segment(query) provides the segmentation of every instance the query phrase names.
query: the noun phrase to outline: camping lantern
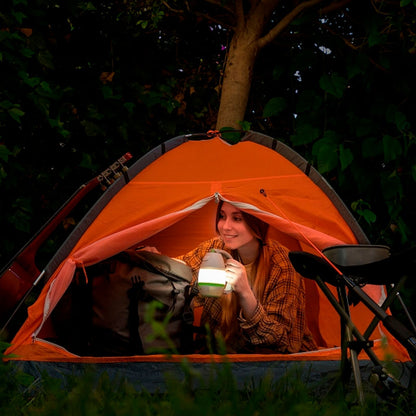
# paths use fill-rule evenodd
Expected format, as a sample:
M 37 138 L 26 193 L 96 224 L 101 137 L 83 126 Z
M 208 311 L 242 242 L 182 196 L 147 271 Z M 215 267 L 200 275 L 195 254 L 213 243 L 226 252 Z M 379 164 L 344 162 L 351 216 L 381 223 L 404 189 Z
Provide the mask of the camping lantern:
M 198 281 L 199 293 L 204 296 L 217 297 L 221 296 L 223 293 L 230 292 L 232 289 L 228 283 L 226 287 L 226 276 L 224 258 L 231 258 L 230 254 L 222 250 L 213 249 L 204 256 L 198 275 Z

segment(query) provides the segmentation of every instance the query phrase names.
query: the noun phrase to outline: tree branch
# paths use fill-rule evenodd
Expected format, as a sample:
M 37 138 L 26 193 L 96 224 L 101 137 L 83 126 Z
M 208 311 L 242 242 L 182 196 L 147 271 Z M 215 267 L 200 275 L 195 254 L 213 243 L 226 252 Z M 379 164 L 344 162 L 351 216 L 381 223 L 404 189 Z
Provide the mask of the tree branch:
M 300 3 L 290 12 L 280 20 L 278 24 L 271 29 L 267 34 L 258 40 L 258 46 L 260 49 L 270 43 L 291 23 L 300 13 L 306 9 L 312 8 L 314 6 L 326 0 L 308 0 Z
M 322 27 L 323 27 L 330 33 L 335 36 L 340 38 L 348 47 L 354 50 L 359 50 L 365 43 L 365 42 L 361 45 L 356 46 L 349 41 L 344 37 L 327 25 L 323 24 Z
M 170 11 L 176 14 L 184 14 L 184 10 L 179 9 L 175 9 L 169 5 L 166 1 L 162 1 L 162 4 Z
M 327 6 L 324 7 L 320 10 L 321 14 L 327 14 L 337 10 L 344 7 L 345 6 L 352 1 L 350 0 L 342 0 L 331 3 Z

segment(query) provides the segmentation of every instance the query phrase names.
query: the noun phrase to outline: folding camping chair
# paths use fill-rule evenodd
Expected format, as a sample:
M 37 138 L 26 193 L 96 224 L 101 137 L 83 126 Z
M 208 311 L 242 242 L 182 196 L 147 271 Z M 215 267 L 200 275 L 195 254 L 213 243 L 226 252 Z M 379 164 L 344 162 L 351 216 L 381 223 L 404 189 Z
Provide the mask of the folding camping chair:
M 364 399 L 364 394 L 358 356 L 363 349 L 374 365 L 373 372 L 370 379 L 379 394 L 385 398 L 393 399 L 409 386 L 404 386 L 393 376 L 389 373 L 372 349 L 373 345 L 370 336 L 380 320 L 385 326 L 408 351 L 413 361 L 416 354 L 416 327 L 405 305 L 400 296 L 400 290 L 403 286 L 408 275 L 414 265 L 414 250 L 393 256 L 388 246 L 360 245 L 331 246 L 324 250 L 321 257 L 305 252 L 290 252 L 290 259 L 296 270 L 303 276 L 316 282 L 341 318 L 341 375 L 344 385 L 349 379 L 352 372 L 360 404 Z M 375 316 L 365 331 L 361 333 L 351 319 L 349 306 L 361 301 Z M 365 293 L 361 287 L 367 284 L 392 286 L 390 292 L 381 307 Z M 393 316 L 387 313 L 387 309 L 392 303 L 394 299 L 398 299 L 409 321 L 411 329 L 409 329 Z M 336 287 L 338 299 L 329 288 L 328 284 Z

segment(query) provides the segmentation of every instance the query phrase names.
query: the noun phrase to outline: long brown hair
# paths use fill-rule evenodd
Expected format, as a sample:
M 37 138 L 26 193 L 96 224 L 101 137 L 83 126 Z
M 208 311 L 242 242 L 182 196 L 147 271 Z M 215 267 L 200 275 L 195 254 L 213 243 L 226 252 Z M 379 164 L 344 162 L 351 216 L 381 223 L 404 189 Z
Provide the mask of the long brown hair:
M 269 252 L 266 245 L 266 241 L 269 224 L 268 224 L 256 217 L 241 210 L 241 214 L 245 222 L 259 243 L 259 253 L 255 261 L 254 266 L 256 272 L 254 280 L 251 284 L 254 293 L 257 299 L 261 299 L 264 293 L 265 288 L 268 276 L 269 266 L 270 261 Z M 236 293 L 232 293 L 227 295 L 222 296 L 221 301 L 222 308 L 221 325 L 221 332 L 226 342 L 238 333 L 240 328 L 237 320 L 238 308 L 238 303 Z M 218 204 L 216 215 L 216 230 L 219 235 L 218 224 L 221 217 L 221 211 L 224 201 L 220 200 Z M 237 250 L 232 250 L 231 254 L 236 260 L 241 261 Z

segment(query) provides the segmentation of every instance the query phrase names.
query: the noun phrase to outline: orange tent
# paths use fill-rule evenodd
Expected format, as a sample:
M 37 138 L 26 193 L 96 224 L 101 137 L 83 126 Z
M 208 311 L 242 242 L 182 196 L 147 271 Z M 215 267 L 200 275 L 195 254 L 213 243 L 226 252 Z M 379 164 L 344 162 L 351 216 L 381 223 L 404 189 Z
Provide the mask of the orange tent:
M 50 262 L 45 271 L 47 281 L 38 299 L 28 310 L 28 317 L 14 338 L 6 354 L 14 354 L 13 360 L 22 362 L 65 363 L 138 363 L 175 362 L 182 357 L 165 357 L 157 355 L 125 357 L 84 357 L 78 356 L 53 343 L 53 329 L 49 317 L 73 279 L 76 268 L 90 266 L 138 244 L 155 246 L 163 253 L 172 257 L 185 253 L 202 241 L 215 235 L 214 220 L 217 199 L 224 199 L 269 223 L 271 227 L 271 236 L 293 251 L 305 251 L 312 252 L 336 245 L 370 243 L 345 205 L 321 175 L 298 154 L 282 143 L 265 135 L 249 132 L 239 143 L 231 145 L 219 137 L 196 136 L 189 135 L 176 137 L 160 145 L 137 161 L 127 172 L 128 179 L 120 177 L 97 202 Z M 237 362 L 337 361 L 340 357 L 340 318 L 314 281 L 305 278 L 307 294 L 307 317 L 310 328 L 319 346 L 319 350 L 305 353 L 261 355 L 229 355 L 227 359 Z M 373 332 L 374 352 L 383 359 L 387 354 L 397 360 L 410 361 L 407 351 L 379 324 Z M 352 319 L 360 331 L 364 331 L 374 316 L 360 303 L 350 308 Z M 364 290 L 378 303 L 385 298 L 384 286 L 367 285 Z M 196 362 L 210 361 L 216 357 L 190 355 L 189 360 Z M 367 359 L 363 352 L 359 358 Z

